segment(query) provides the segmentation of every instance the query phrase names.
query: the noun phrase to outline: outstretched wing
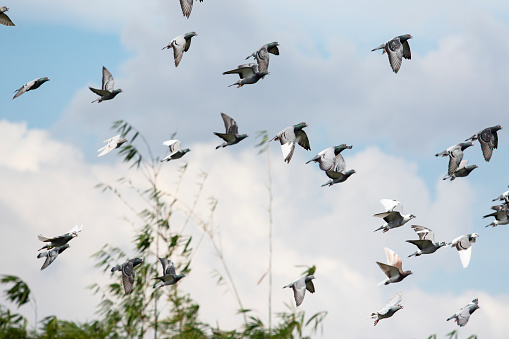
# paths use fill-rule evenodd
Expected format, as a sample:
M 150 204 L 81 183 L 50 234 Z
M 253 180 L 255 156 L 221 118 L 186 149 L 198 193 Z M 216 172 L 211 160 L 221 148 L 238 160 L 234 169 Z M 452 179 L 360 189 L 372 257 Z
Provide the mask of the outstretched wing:
M 395 252 L 388 248 L 384 248 L 388 264 L 393 266 L 399 269 L 400 272 L 404 272 L 402 270 L 402 262 L 400 258 Z
M 228 134 L 238 134 L 238 126 L 235 120 L 226 114 L 222 113 L 221 112 L 221 116 L 224 122 L 225 127 L 227 135 Z
M 109 71 L 103 66 L 102 73 L 103 73 L 102 80 L 102 90 L 109 91 L 107 92 L 112 92 L 114 89 L 114 81 L 113 77 Z
M 307 135 L 303 130 L 299 130 L 296 134 L 296 140 L 298 144 L 302 147 L 307 150 L 311 150 L 310 145 Z

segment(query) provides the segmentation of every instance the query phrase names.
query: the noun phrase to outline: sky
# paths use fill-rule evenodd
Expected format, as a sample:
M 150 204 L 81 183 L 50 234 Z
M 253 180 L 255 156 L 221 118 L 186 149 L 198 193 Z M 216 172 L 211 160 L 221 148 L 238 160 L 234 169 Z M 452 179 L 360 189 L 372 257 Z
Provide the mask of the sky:
M 1 255 L 5 259 L 0 274 L 17 274 L 30 285 L 38 302 L 38 319 L 54 314 L 66 320 L 93 320 L 98 300 L 85 286 L 114 279 L 95 268 L 91 255 L 107 242 L 130 252 L 134 229 L 121 218 L 131 213 L 115 197 L 94 188 L 100 182 L 112 183 L 124 174 L 139 179 L 113 152 L 101 158 L 95 157 L 104 140 L 113 136 L 112 122 L 123 118 L 143 133 L 159 158 L 168 154 L 162 143 L 174 133 L 190 151 L 183 159 L 165 164 L 160 182 L 171 191 L 176 187 L 180 165 L 188 163 L 181 200 L 192 204 L 200 172 L 208 175 L 197 211 L 208 216 L 208 196 L 219 200 L 213 224 L 220 230 L 222 247 L 245 305 L 267 320 L 267 281 L 256 284 L 268 263 L 267 154 L 258 155 L 256 133 L 265 129 L 271 137 L 288 126 L 306 121 L 311 152 L 298 147 L 290 164 L 284 163 L 278 143 L 269 145 L 274 201 L 273 311 L 285 311 L 284 303 L 292 303 L 292 292 L 279 288 L 297 279 L 303 270 L 299 265 L 316 265 L 315 294 L 308 293 L 301 307 L 308 315 L 328 310 L 320 337 L 377 338 L 425 338 L 436 332 L 439 338 L 459 327 L 445 320 L 476 297 L 480 306 L 460 333 L 460 337 L 503 338 L 509 331 L 504 315 L 509 313 L 506 260 L 507 227 L 485 228 L 492 220 L 481 217 L 491 212 L 492 200 L 508 189 L 506 165 L 509 158 L 507 95 L 509 72 L 509 5 L 502 1 L 428 1 L 424 3 L 321 0 L 320 4 L 300 1 L 197 1 L 189 19 L 183 18 L 178 1 L 69 1 L 3 0 L 16 27 L 1 26 L 2 48 L 0 182 Z M 232 294 L 213 280 L 212 271 L 223 269 L 210 243 L 205 240 L 198 245 L 191 274 L 178 284 L 200 304 L 200 318 L 225 329 L 239 327 L 242 321 Z M 499 124 L 505 128 L 499 131 L 499 146 L 489 163 L 483 160 L 478 142 L 465 151 L 465 159 L 479 166 L 466 178 L 443 182 L 448 161 L 433 155 L 487 127 Z M 463 269 L 455 249 L 443 248 L 432 255 L 407 258 L 416 248 L 404 240 L 417 238 L 410 224 L 430 227 L 438 241 L 449 241 L 463 234 L 479 232 L 468 269 Z M 221 73 L 246 62 L 245 58 L 264 44 L 278 40 L 280 55 L 270 57 L 269 75 L 254 85 L 227 87 L 238 79 Z M 347 168 L 357 170 L 345 183 L 321 188 L 328 179 L 316 164 L 304 164 L 322 149 L 345 142 L 354 148 L 343 152 Z M 35 235 L 57 236 L 77 224 L 84 224 L 83 232 L 45 272 L 36 256 L 41 245 Z M 417 215 L 409 224 L 384 234 L 372 232 L 382 224 L 372 215 L 382 211 L 381 198 L 401 200 L 404 212 Z M 401 34 L 411 34 L 412 60 L 404 60 L 398 74 L 393 74 L 386 56 L 370 50 Z M 375 286 L 386 277 L 374 262 L 385 260 L 384 247 L 392 248 L 414 274 L 398 284 Z M 224 131 L 220 111 L 232 116 L 249 137 L 236 146 L 214 150 L 222 142 L 212 133 Z M 114 100 L 91 104 L 97 97 L 87 87 L 100 87 L 102 65 L 115 77 L 115 87 L 124 90 Z M 401 290 L 404 309 L 374 327 L 368 316 Z M 177 69 L 174 65 L 172 51 L 162 50 L 175 36 L 194 30 L 197 34 Z M 50 81 L 12 101 L 13 91 L 30 80 L 47 75 Z M 198 226 L 189 226 L 189 233 L 198 239 L 202 233 Z M 33 311 L 25 306 L 19 310 L 33 322 Z

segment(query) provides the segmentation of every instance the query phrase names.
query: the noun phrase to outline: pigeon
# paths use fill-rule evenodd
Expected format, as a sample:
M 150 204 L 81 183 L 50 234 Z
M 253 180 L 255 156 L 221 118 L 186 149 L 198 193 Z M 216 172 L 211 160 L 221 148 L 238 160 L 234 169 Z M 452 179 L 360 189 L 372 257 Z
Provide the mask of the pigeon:
M 49 78 L 47 77 L 43 77 L 41 78 L 35 79 L 27 83 L 22 86 L 17 90 L 14 92 L 16 93 L 12 99 L 14 99 L 26 92 L 32 90 L 39 88 L 42 84 L 49 80 Z
M 241 79 L 236 82 L 228 86 L 229 87 L 237 85 L 237 88 L 239 88 L 246 84 L 252 84 L 257 83 L 259 79 L 264 77 L 264 76 L 269 74 L 267 70 L 261 71 L 258 70 L 258 65 L 253 63 L 246 64 L 240 65 L 235 69 L 229 71 L 223 72 L 223 75 L 230 74 L 238 74 Z
M 402 63 L 402 58 L 411 59 L 411 53 L 410 48 L 408 43 L 408 39 L 414 38 L 409 34 L 398 36 L 374 49 L 372 51 L 383 49 L 383 54 L 387 52 L 389 60 L 391 66 L 394 73 L 398 73 Z
M 110 100 L 114 98 L 118 94 L 122 92 L 122 89 L 114 89 L 114 79 L 110 72 L 103 66 L 102 71 L 102 89 L 97 89 L 90 87 L 89 88 L 91 91 L 100 96 L 100 97 L 92 102 L 92 103 L 96 102 L 100 103 L 105 100 Z
M 466 325 L 468 323 L 470 316 L 473 312 L 479 308 L 478 303 L 478 298 L 474 299 L 472 302 L 462 308 L 456 313 L 452 316 L 447 319 L 447 321 L 454 319 L 457 322 L 458 326 L 462 327 Z
M 184 16 L 188 18 L 189 18 L 192 10 L 194 0 L 180 0 L 180 3 L 183 15 Z M 200 2 L 203 2 L 203 0 L 200 0 Z
M 177 67 L 181 61 L 182 57 L 183 57 L 183 53 L 188 51 L 190 47 L 192 37 L 197 36 L 197 32 L 191 32 L 180 35 L 172 40 L 166 47 L 163 47 L 163 50 L 173 48 L 174 56 L 175 67 Z M 185 1 L 187 0 L 181 0 L 181 3 Z
M 443 180 L 446 180 L 450 178 L 450 182 L 451 181 L 455 180 L 455 178 L 460 177 L 465 177 L 469 175 L 474 169 L 479 167 L 476 165 L 468 165 L 468 160 L 462 160 L 459 165 L 456 171 L 451 175 L 447 175 L 443 177 Z
M 472 141 L 479 140 L 484 158 L 486 162 L 489 162 L 492 156 L 493 149 L 497 149 L 498 145 L 498 138 L 497 131 L 503 129 L 499 124 L 495 126 L 486 128 L 467 139 Z
M 352 147 L 345 144 L 341 144 L 341 145 L 330 147 L 318 153 L 315 157 L 305 163 L 307 164 L 313 161 L 319 163 L 320 170 L 327 171 L 331 171 L 344 173 L 346 165 L 344 159 L 340 153 L 346 149 L 351 149 Z
M 281 147 L 285 162 L 289 163 L 292 157 L 297 143 L 306 150 L 311 150 L 308 138 L 306 134 L 302 129 L 308 125 L 304 122 L 301 123 L 288 127 L 280 132 L 272 139 L 269 141 L 280 141 Z
M 133 285 L 135 277 L 134 268 L 135 267 L 140 264 L 143 263 L 143 259 L 139 258 L 135 258 L 127 261 L 120 265 L 115 266 L 111 270 L 111 272 L 122 271 L 122 279 L 125 292 L 126 295 L 131 293 L 133 289 Z
M 290 287 L 293 289 L 294 293 L 294 297 L 296 302 L 296 306 L 298 306 L 302 304 L 305 295 L 306 289 L 310 292 L 314 294 L 315 290 L 312 280 L 313 279 L 315 279 L 314 275 L 307 275 L 309 276 L 304 276 L 293 282 L 283 287 L 284 288 Z
M 495 227 L 499 225 L 505 225 L 509 224 L 509 207 L 506 203 L 501 205 L 493 206 L 490 208 L 496 212 L 483 216 L 483 218 L 486 218 L 491 216 L 495 217 L 495 221 L 494 221 L 485 227 L 487 227 L 491 226 Z
M 246 58 L 246 60 L 252 57 L 256 59 L 258 66 L 258 70 L 261 71 L 268 71 L 269 62 L 269 58 L 270 54 L 268 53 L 271 53 L 275 55 L 279 55 L 279 48 L 278 50 L 279 43 L 277 42 L 272 42 L 262 46 L 261 48 Z
M 474 144 L 471 142 L 466 142 L 464 143 L 459 143 L 439 153 L 435 154 L 436 157 L 443 156 L 441 157 L 449 156 L 448 175 L 451 176 L 458 168 L 463 158 L 463 151 Z
M 235 120 L 229 116 L 221 112 L 221 116 L 224 122 L 226 132 L 222 133 L 214 132 L 214 134 L 224 140 L 225 142 L 220 145 L 216 147 L 216 149 L 236 144 L 249 136 L 246 134 L 238 135 L 238 126 Z
M 9 7 L 4 6 L 0 7 L 0 24 L 7 26 L 15 26 L 15 25 L 11 20 L 5 13 L 6 12 L 10 9 L 7 8 Z
M 505 201 L 507 203 L 509 203 L 509 189 L 507 192 L 506 190 L 503 194 L 496 198 L 491 201 L 498 201 L 496 200 Z
M 63 246 L 72 239 L 77 236 L 78 236 L 79 231 L 80 233 L 84 225 L 77 226 L 79 225 L 75 225 L 71 230 L 64 234 L 63 235 L 52 238 L 47 238 L 39 234 L 38 237 L 40 241 L 49 243 L 44 246 L 40 249 L 38 250 L 40 251 L 44 249 L 48 249 L 49 250 L 55 247 Z
M 393 200 L 395 206 L 391 206 L 390 199 L 382 199 L 381 203 L 383 204 L 387 211 L 380 213 L 374 214 L 375 217 L 383 218 L 385 222 L 382 226 L 375 230 L 375 232 L 379 230 L 383 230 L 383 234 L 391 229 L 403 226 L 406 223 L 416 217 L 412 214 L 402 214 L 402 212 L 393 210 L 399 205 L 400 207 L 401 205 L 400 201 Z M 386 207 L 388 206 L 392 207 L 389 209 Z
M 97 152 L 102 152 L 98 154 L 98 157 L 102 156 L 110 152 L 115 149 L 120 147 L 123 143 L 127 142 L 127 138 L 122 138 L 122 140 L 120 135 L 115 136 L 103 142 L 107 142 L 107 145 L 106 145 L 98 150 Z
M 187 148 L 183 150 L 181 148 L 181 144 L 179 140 L 168 140 L 163 142 L 163 145 L 168 146 L 169 146 L 170 154 L 161 160 L 161 162 L 173 160 L 178 159 L 182 157 L 188 152 L 191 150 Z
M 459 237 L 454 239 L 450 244 L 452 247 L 456 247 L 458 251 L 463 268 L 468 267 L 470 261 L 471 255 L 471 245 L 476 242 L 476 238 L 480 236 L 476 232 L 471 234 L 463 235 Z
M 159 277 L 153 278 L 161 280 L 161 282 L 157 283 L 152 287 L 154 288 L 161 287 L 167 285 L 172 285 L 176 283 L 181 279 L 187 275 L 183 274 L 177 275 L 175 271 L 175 267 L 173 262 L 165 258 L 159 258 L 160 261 L 163 267 L 163 275 Z
M 446 246 L 446 242 L 434 242 L 434 234 L 432 230 L 428 228 L 421 226 L 416 225 L 412 225 L 412 227 L 419 237 L 419 240 L 406 240 L 410 243 L 416 245 L 419 249 L 414 253 L 408 256 L 409 257 L 415 256 L 419 256 L 423 254 L 429 254 L 433 253 L 441 247 Z
M 399 304 L 402 299 L 402 295 L 400 291 L 399 293 L 397 293 L 388 300 L 384 307 L 377 312 L 376 313 L 372 313 L 371 318 L 375 320 L 374 322 L 374 326 L 376 326 L 378 322 L 382 319 L 391 317 L 392 316 L 398 311 L 403 308 L 403 306 Z
M 46 259 L 42 267 L 41 266 L 41 271 L 48 267 L 54 261 L 55 261 L 59 254 L 60 254 L 68 248 L 71 246 L 68 244 L 63 244 L 65 245 L 55 247 L 47 251 L 39 253 L 37 257 L 38 258 L 46 257 Z
M 346 172 L 345 173 L 332 171 L 326 171 L 326 175 L 333 180 L 331 180 L 321 186 L 321 187 L 328 186 L 332 186 L 332 185 L 346 181 L 352 174 L 356 173 L 356 171 L 354 170 L 350 170 Z
M 401 281 L 413 272 L 409 271 L 402 271 L 402 262 L 399 256 L 393 251 L 388 248 L 385 248 L 385 251 L 388 264 L 385 264 L 380 262 L 376 262 L 382 271 L 386 274 L 388 278 L 377 285 L 383 285 L 381 284 L 387 285 L 391 283 L 395 283 Z

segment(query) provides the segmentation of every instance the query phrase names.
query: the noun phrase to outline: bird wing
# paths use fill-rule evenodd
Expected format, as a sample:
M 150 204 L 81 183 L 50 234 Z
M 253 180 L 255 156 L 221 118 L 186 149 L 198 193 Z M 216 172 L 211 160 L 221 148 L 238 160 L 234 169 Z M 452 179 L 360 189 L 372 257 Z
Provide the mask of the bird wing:
M 168 260 L 168 265 L 166 269 L 165 274 L 166 275 L 176 276 L 176 273 L 174 263 L 170 260 Z
M 268 47 L 268 52 L 274 54 L 274 55 L 278 55 L 280 54 L 279 52 L 278 45 L 274 45 L 273 47 L 269 48 Z
M 114 90 L 114 79 L 110 72 L 103 66 L 102 73 L 102 90 L 104 90 L 110 92 Z
M 404 42 L 403 43 L 403 57 L 407 59 L 411 59 L 411 53 L 409 45 L 408 40 Z
M 164 141 L 163 144 L 164 145 L 168 146 L 171 154 L 173 154 L 181 150 L 181 144 L 179 140 L 166 140 L 168 141 Z
M 344 177 L 344 173 L 340 172 L 330 171 L 326 171 L 326 175 L 331 179 L 336 180 L 342 179 L 340 178 Z
M 463 268 L 464 268 L 468 267 L 471 256 L 471 246 L 466 249 L 458 251 Z
M 306 282 L 306 288 L 309 292 L 314 293 L 315 293 L 315 288 L 313 283 L 312 280 L 308 280 L 310 281 Z
M 298 306 L 302 304 L 305 294 L 306 288 L 305 277 L 302 277 L 294 283 L 292 287 L 294 291 L 294 297 L 296 302 L 296 306 Z
M 167 265 L 168 267 L 169 260 L 165 258 L 159 258 L 160 261 L 162 265 L 163 272 L 163 276 L 166 275 Z
M 310 144 L 307 135 L 303 130 L 299 130 L 296 134 L 296 140 L 298 144 L 302 147 L 307 150 L 310 150 Z
M 448 168 L 448 175 L 451 175 L 458 169 L 461 162 L 463 158 L 463 151 L 460 151 L 462 150 L 458 148 L 453 150 L 453 151 L 449 153 L 450 156 Z
M 53 248 L 53 249 L 46 252 L 46 258 L 44 263 L 40 270 L 42 271 L 43 270 L 49 266 L 56 258 L 58 255 L 58 248 Z
M 399 269 L 400 272 L 403 272 L 402 267 L 402 262 L 400 258 L 395 252 L 388 248 L 385 248 L 385 252 L 388 264 L 393 266 Z
M 400 271 L 396 267 L 379 262 L 376 262 L 380 268 L 386 275 L 389 278 L 393 277 L 398 275 Z
M 289 141 L 291 142 L 281 143 L 281 147 L 284 159 L 285 162 L 289 163 L 293 155 L 295 148 L 295 142 L 293 141 Z
M 101 90 L 90 87 L 89 88 L 90 90 L 96 94 L 102 97 L 103 96 L 110 94 L 111 93 L 106 90 L 102 90 L 101 88 Z
M 118 142 L 120 138 L 120 134 L 115 136 L 103 142 L 107 142 L 107 145 L 106 145 L 98 150 L 97 152 L 101 152 L 102 153 L 98 154 L 98 157 L 102 156 L 110 152 L 117 147 Z
M 346 164 L 344 159 L 340 153 L 338 153 L 334 158 L 334 164 L 332 170 L 336 172 L 339 172 L 344 173 L 344 172 L 346 168 Z
M 227 142 L 235 140 L 236 136 L 232 134 L 220 133 L 214 132 L 214 134 L 222 139 Z
M 133 288 L 134 279 L 135 277 L 133 264 L 131 261 L 127 261 L 122 267 L 123 283 L 124 289 L 126 294 L 130 294 L 132 292 Z
M 33 80 L 29 82 L 20 87 L 17 91 L 15 91 L 16 93 L 13 98 L 14 99 L 18 97 L 27 91 L 31 89 L 31 88 L 35 83 L 36 80 Z
M 192 37 L 191 37 L 187 39 L 184 47 L 184 52 L 187 52 L 189 50 L 191 43 Z
M 72 233 L 76 234 L 82 230 L 83 229 L 83 225 L 75 225 L 72 229 L 67 232 L 67 234 L 72 234 Z
M 493 152 L 494 144 L 494 135 L 492 134 L 490 129 L 484 129 L 480 134 L 479 138 L 479 142 L 480 142 L 483 155 L 486 161 L 489 162 L 491 158 Z
M 6 26 L 15 26 L 14 24 L 11 20 L 4 12 L 0 13 L 0 24 L 2 24 Z
M 468 323 L 470 315 L 470 309 L 469 304 L 461 309 L 458 313 L 457 316 L 457 324 L 462 327 L 466 325 Z
M 385 212 L 374 214 L 374 216 L 383 218 L 387 223 L 391 223 L 390 222 L 401 218 L 401 216 L 400 212 L 396 211 L 393 211 L 389 212 Z
M 434 242 L 434 234 L 432 230 L 428 228 L 421 226 L 416 225 L 412 225 L 412 229 L 418 234 L 420 240 L 429 240 L 432 242 Z
M 384 208 L 387 212 L 391 212 L 399 205 L 401 205 L 402 204 L 398 201 L 393 199 L 381 199 L 380 202 L 384 207 Z
M 228 134 L 238 134 L 238 126 L 235 120 L 226 114 L 222 113 L 221 112 L 221 116 L 224 122 L 225 127 L 227 135 Z
M 402 300 L 402 293 L 400 292 L 395 294 L 386 302 L 386 303 L 383 309 L 389 309 L 399 304 Z M 385 314 L 386 312 L 382 313 Z M 381 313 L 380 310 L 379 313 Z
M 397 73 L 399 70 L 401 66 L 403 55 L 403 47 L 399 39 L 393 39 L 387 44 L 386 51 L 387 52 L 390 64 L 394 72 Z
M 252 76 L 258 71 L 258 67 L 256 64 L 250 63 L 251 64 L 246 64 L 240 65 L 235 69 L 229 71 L 223 72 L 223 75 L 228 74 L 238 74 L 241 79 Z
M 175 67 L 177 67 L 181 61 L 182 57 L 183 57 L 184 49 L 186 43 L 184 38 L 180 39 L 180 37 L 176 39 L 173 45 Z
M 429 240 L 408 240 L 405 242 L 407 242 L 411 243 L 415 245 L 421 250 L 422 250 L 433 245 L 433 242 Z
M 189 18 L 190 15 L 192 10 L 194 0 L 180 0 L 180 3 L 183 15 L 188 18 Z

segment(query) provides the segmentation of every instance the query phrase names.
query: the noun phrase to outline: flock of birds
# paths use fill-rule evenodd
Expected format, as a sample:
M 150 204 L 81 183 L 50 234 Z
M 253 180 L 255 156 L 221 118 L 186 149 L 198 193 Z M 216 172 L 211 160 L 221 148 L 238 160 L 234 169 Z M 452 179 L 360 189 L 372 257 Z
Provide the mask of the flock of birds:
M 463 160 L 464 151 L 473 145 L 474 141 L 479 140 L 485 161 L 489 162 L 494 151 L 498 146 L 498 132 L 502 127 L 498 125 L 484 129 L 462 142 L 454 145 L 434 156 L 441 157 L 449 157 L 448 170 L 444 180 L 468 176 L 477 166 L 468 164 L 468 160 Z M 433 230 L 422 226 L 412 225 L 412 229 L 417 233 L 419 239 L 406 241 L 418 247 L 417 251 L 407 257 L 413 257 L 434 253 L 443 246 L 451 246 L 457 249 L 463 268 L 469 267 L 472 245 L 480 235 L 476 233 L 462 235 L 448 243 L 435 241 Z M 229 86 L 241 87 L 247 84 L 254 84 L 269 74 L 268 70 L 270 54 L 279 55 L 278 42 L 272 42 L 264 45 L 245 59 L 254 58 L 256 63 L 243 64 L 222 74 L 238 74 L 241 79 Z M 340 144 L 323 150 L 305 164 L 315 161 L 331 180 L 321 186 L 329 186 L 346 181 L 352 174 L 356 173 L 354 169 L 346 171 L 346 164 L 341 152 L 353 147 L 345 144 Z M 280 141 L 284 161 L 290 163 L 297 144 L 307 150 L 311 150 L 308 137 L 303 129 L 308 126 L 304 121 L 295 125 L 287 127 L 269 141 Z M 83 226 L 74 226 L 71 230 L 60 236 L 49 238 L 39 235 L 39 240 L 46 243 L 39 251 L 47 249 L 36 257 L 46 258 L 41 270 L 46 269 L 63 252 L 71 246 L 67 243 L 81 232 Z M 413 36 L 406 34 L 394 38 L 372 50 L 383 50 L 383 54 L 387 53 L 390 65 L 394 73 L 399 73 L 403 58 L 411 60 L 411 53 L 408 41 Z M 416 217 L 412 214 L 403 214 L 401 202 L 390 199 L 380 199 L 385 211 L 373 215 L 383 219 L 385 223 L 374 231 L 381 230 L 385 233 L 392 229 L 400 227 Z M 413 273 L 409 271 L 403 271 L 401 258 L 389 248 L 385 248 L 387 263 L 376 262 L 387 278 L 378 284 L 385 285 L 400 282 Z M 237 122 L 225 113 L 221 113 L 225 128 L 225 133 L 213 132 L 223 141 L 216 149 L 234 145 L 247 138 L 248 134 L 239 134 Z M 91 91 L 99 96 L 93 103 L 114 99 L 123 90 L 114 88 L 114 78 L 107 69 L 103 66 L 101 90 L 90 87 Z M 134 258 L 112 268 L 111 272 L 121 271 L 125 294 L 130 294 L 133 289 L 135 274 L 134 268 L 144 261 L 140 258 Z M 190 31 L 175 38 L 163 49 L 173 49 L 175 67 L 179 66 L 184 53 L 189 51 L 192 38 L 198 34 Z M 162 266 L 163 275 L 153 278 L 161 281 L 152 286 L 156 288 L 177 283 L 186 274 L 177 274 L 174 263 L 166 258 L 159 258 Z M 496 220 L 485 227 L 509 224 L 509 190 L 492 201 L 502 200 L 503 204 L 491 207 L 495 212 L 484 216 L 484 218 L 493 216 Z M 313 283 L 314 275 L 307 275 L 283 287 L 293 289 L 296 305 L 300 306 L 303 302 L 306 290 L 314 294 L 315 290 Z M 391 317 L 401 308 L 402 293 L 400 292 L 389 299 L 384 307 L 371 315 L 375 325 L 382 319 Z M 460 327 L 466 325 L 471 314 L 479 307 L 477 298 L 446 320 L 455 320 Z M 180 140 L 167 140 L 162 144 L 169 147 L 169 154 L 160 161 L 168 161 L 182 158 L 190 149 L 182 149 Z M 103 156 L 122 145 L 128 140 L 119 134 L 105 141 L 106 145 L 98 150 L 98 157 Z M 13 100 L 26 92 L 36 89 L 49 80 L 48 76 L 29 81 L 16 91 Z M 183 15 L 189 19 L 194 0 L 180 0 Z M 0 25 L 15 26 L 6 14 L 8 7 L 0 7 Z

